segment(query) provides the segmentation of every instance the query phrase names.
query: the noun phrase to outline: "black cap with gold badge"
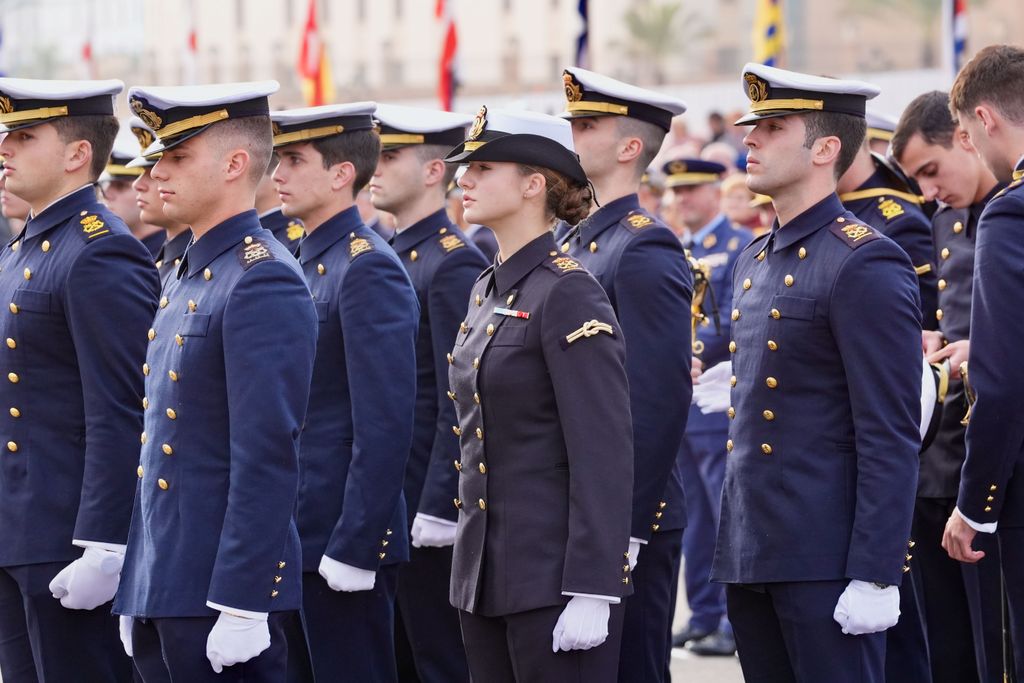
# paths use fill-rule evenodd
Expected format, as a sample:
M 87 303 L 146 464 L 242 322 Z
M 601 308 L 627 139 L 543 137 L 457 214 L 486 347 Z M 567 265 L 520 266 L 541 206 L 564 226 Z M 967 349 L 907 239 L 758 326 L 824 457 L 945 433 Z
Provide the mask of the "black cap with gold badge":
M 878 87 L 862 81 L 836 79 L 799 73 L 755 63 L 748 63 L 743 69 L 743 86 L 750 101 L 750 112 L 736 121 L 734 125 L 748 125 L 763 119 L 816 111 L 836 112 L 865 117 L 866 101 L 875 97 L 881 92 Z
M 641 88 L 582 68 L 570 67 L 563 71 L 563 82 L 567 103 L 563 118 L 577 118 L 616 115 L 630 117 L 656 125 L 666 131 L 670 130 L 672 118 L 685 112 L 686 104 L 681 100 L 666 94 Z

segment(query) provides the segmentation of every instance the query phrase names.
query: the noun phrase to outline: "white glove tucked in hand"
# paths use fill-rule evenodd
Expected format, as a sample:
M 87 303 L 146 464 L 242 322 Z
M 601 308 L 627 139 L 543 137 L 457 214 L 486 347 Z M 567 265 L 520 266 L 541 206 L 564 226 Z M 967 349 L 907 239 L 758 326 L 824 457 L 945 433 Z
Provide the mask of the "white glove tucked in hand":
M 881 588 L 872 583 L 852 579 L 838 600 L 834 613 L 834 620 L 841 626 L 843 634 L 852 635 L 864 635 L 883 631 L 897 624 L 900 614 L 899 604 L 900 600 L 899 590 L 895 585 Z
M 610 602 L 601 598 L 573 596 L 559 617 L 553 630 L 553 652 L 590 649 L 604 643 L 608 636 L 608 625 L 610 614 Z
M 428 515 L 417 513 L 411 528 L 411 543 L 415 548 L 430 547 L 446 547 L 454 545 L 456 535 L 457 523 Z
M 731 361 L 724 361 L 705 371 L 694 384 L 693 391 L 693 401 L 704 414 L 726 411 L 730 405 L 730 399 L 732 368 Z
M 221 612 L 208 636 L 206 651 L 207 657 L 214 671 L 219 674 L 224 668 L 248 661 L 254 658 L 270 647 L 271 641 L 267 618 L 249 618 Z
M 120 573 L 125 554 L 96 547 L 86 547 L 82 557 L 72 562 L 55 576 L 49 585 L 49 589 L 55 599 L 59 599 L 64 608 L 91 610 L 113 599 L 119 584 Z
M 641 546 L 642 545 L 640 540 L 633 537 L 630 537 L 628 548 L 628 562 L 630 573 L 634 570 L 636 566 Z
M 325 555 L 321 560 L 318 571 L 321 576 L 327 581 L 329 587 L 335 591 L 353 592 L 370 590 L 374 588 L 376 572 L 362 569 L 335 560 Z
M 119 616 L 119 634 L 125 652 L 129 657 L 133 657 L 133 644 L 132 639 L 133 617 L 124 615 Z

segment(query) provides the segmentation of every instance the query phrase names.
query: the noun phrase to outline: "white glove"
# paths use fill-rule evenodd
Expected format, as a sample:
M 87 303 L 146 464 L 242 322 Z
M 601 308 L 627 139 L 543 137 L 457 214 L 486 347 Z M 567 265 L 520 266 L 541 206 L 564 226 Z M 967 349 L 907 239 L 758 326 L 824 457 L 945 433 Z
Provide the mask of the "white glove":
M 124 559 L 124 554 L 95 547 L 86 547 L 82 557 L 72 562 L 55 576 L 49 585 L 49 589 L 55 599 L 59 599 L 64 608 L 91 610 L 113 599 L 119 584 L 120 572 Z
M 416 513 L 411 530 L 411 543 L 415 548 L 430 547 L 446 547 L 454 545 L 456 535 L 457 523 L 427 515 Z
M 730 405 L 730 399 L 732 367 L 731 361 L 725 361 L 714 366 L 702 374 L 693 387 L 693 401 L 704 414 L 726 411 Z
M 608 625 L 610 614 L 610 604 L 607 600 L 591 597 L 573 596 L 559 617 L 553 630 L 553 652 L 590 649 L 604 643 L 608 636 Z
M 335 560 L 324 555 L 321 560 L 319 567 L 319 573 L 327 582 L 329 587 L 335 591 L 353 592 L 370 590 L 374 588 L 376 572 L 362 569 Z
M 130 657 L 133 657 L 133 644 L 132 639 L 133 617 L 124 615 L 119 616 L 119 635 L 126 654 Z
M 221 673 L 223 668 L 249 661 L 269 648 L 271 643 L 269 628 L 266 619 L 254 619 L 221 612 L 208 636 L 206 650 L 207 657 L 215 673 Z
M 852 580 L 838 600 L 834 613 L 834 620 L 841 626 L 843 634 L 852 635 L 864 635 L 883 631 L 897 624 L 900 614 L 899 603 L 900 599 L 899 590 L 896 586 L 880 588 L 871 583 L 858 580 Z
M 637 563 L 641 545 L 641 541 L 638 539 L 630 537 L 628 548 L 628 564 L 631 573 L 635 568 Z

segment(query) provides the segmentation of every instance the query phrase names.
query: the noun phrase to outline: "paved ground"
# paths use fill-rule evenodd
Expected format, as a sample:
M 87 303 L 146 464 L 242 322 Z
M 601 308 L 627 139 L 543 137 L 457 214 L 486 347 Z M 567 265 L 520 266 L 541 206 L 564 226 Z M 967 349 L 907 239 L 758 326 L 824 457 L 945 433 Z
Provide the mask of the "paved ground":
M 743 683 L 743 678 L 738 661 L 735 657 L 700 657 L 680 649 L 674 649 L 671 670 L 674 683 Z M 685 597 L 685 588 L 682 581 L 682 571 L 681 575 L 674 630 L 680 629 L 687 621 L 689 613 Z

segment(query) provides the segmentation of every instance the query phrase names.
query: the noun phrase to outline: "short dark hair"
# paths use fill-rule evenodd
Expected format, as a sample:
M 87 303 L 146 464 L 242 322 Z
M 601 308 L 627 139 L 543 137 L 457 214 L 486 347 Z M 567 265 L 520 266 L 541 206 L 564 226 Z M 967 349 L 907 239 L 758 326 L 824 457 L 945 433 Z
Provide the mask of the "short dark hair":
M 417 157 L 421 163 L 425 164 L 434 160 L 443 160 L 450 150 L 449 146 L 441 145 L 433 145 L 423 144 L 414 146 Z M 445 170 L 440 187 L 442 193 L 446 193 L 459 167 L 457 164 L 453 164 L 445 163 Z
M 54 127 L 60 139 L 65 145 L 80 140 L 88 141 L 92 149 L 92 157 L 89 170 L 91 180 L 96 181 L 103 172 L 108 162 L 119 127 L 117 117 L 106 115 L 84 115 L 59 117 L 50 121 Z
M 223 149 L 232 146 L 244 148 L 250 154 L 250 165 L 248 171 L 248 177 L 253 186 L 257 185 L 266 173 L 270 163 L 273 152 L 272 124 L 268 115 L 259 115 L 229 119 L 215 123 L 210 127 L 215 131 Z
M 667 132 L 654 124 L 625 116 L 617 116 L 619 134 L 623 137 L 637 137 L 642 141 L 643 149 L 636 161 L 636 179 L 640 179 L 659 152 Z
M 952 146 L 957 123 L 950 113 L 949 102 L 949 93 L 941 91 L 932 91 L 916 97 L 904 111 L 896 127 L 891 143 L 893 157 L 899 162 L 909 142 L 915 135 L 919 135 L 928 145 L 938 145 L 949 150 Z
M 818 138 L 834 136 L 839 138 L 841 146 L 834 170 L 837 180 L 849 169 L 862 146 L 866 135 L 866 119 L 862 117 L 838 112 L 822 111 L 816 111 L 803 114 L 806 129 L 805 136 L 805 147 L 810 148 Z
M 988 103 L 1014 124 L 1024 124 L 1024 49 L 1006 45 L 990 45 L 977 53 L 959 72 L 951 89 L 949 107 L 951 115 L 957 119 L 962 112 L 973 118 L 973 109 L 983 102 Z
M 347 161 L 353 164 L 356 173 L 352 191 L 354 197 L 368 184 L 376 169 L 381 149 L 380 136 L 374 129 L 348 132 L 312 140 L 312 146 L 322 155 L 324 168 L 328 169 L 337 164 Z

